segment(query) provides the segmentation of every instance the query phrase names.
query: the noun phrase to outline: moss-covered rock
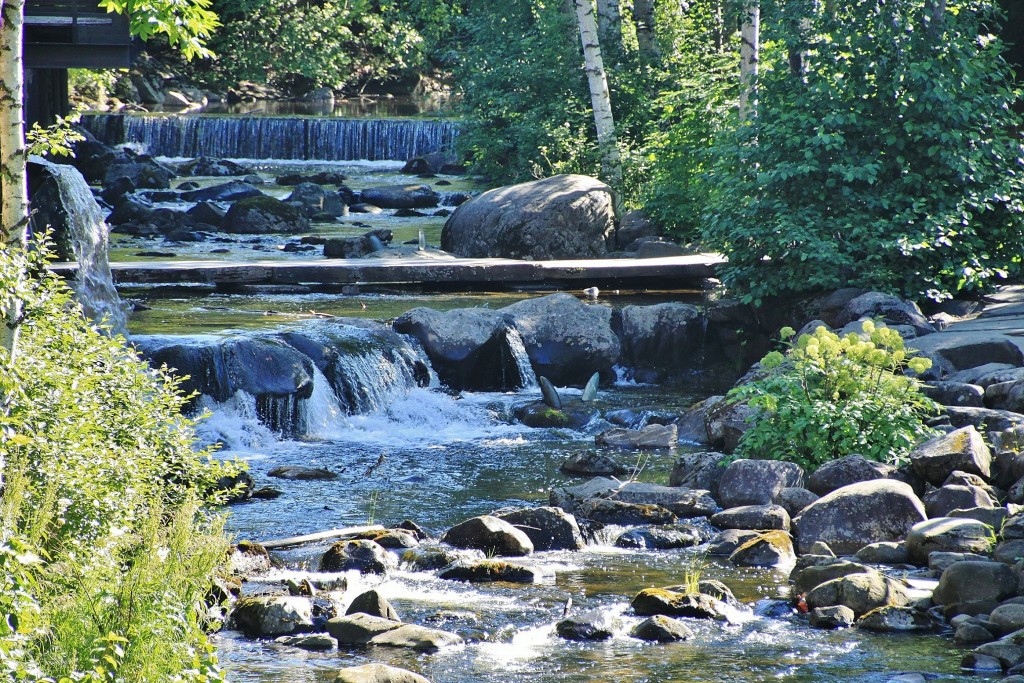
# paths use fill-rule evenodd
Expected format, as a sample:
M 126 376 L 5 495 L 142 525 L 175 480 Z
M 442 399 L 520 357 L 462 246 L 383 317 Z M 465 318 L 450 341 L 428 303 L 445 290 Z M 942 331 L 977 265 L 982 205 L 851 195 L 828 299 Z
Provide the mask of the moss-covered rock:
M 272 197 L 261 195 L 239 200 L 232 205 L 225 216 L 222 227 L 225 232 L 247 234 L 293 233 L 307 231 L 310 225 L 309 221 L 298 208 Z

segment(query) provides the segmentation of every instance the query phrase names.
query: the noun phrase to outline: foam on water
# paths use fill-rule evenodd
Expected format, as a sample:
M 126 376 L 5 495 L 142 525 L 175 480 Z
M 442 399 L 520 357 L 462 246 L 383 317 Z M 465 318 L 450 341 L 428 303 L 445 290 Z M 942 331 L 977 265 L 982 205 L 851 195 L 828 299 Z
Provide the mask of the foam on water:
M 350 416 L 343 440 L 367 444 L 378 444 L 382 446 L 398 448 L 471 441 L 516 439 L 526 429 L 521 425 L 513 425 L 499 422 L 495 410 L 485 403 L 460 400 L 442 392 L 421 388 L 410 390 L 408 395 L 394 400 L 385 410 L 367 414 Z

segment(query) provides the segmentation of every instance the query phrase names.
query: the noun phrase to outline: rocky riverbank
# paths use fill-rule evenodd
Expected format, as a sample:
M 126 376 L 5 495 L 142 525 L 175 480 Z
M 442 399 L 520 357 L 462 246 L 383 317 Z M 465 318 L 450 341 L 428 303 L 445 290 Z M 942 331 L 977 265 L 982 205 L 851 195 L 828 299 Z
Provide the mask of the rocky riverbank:
M 773 567 L 790 575 L 788 596 L 764 595 L 774 606 L 758 605 L 758 614 L 777 619 L 804 621 L 815 628 L 888 633 L 941 633 L 961 648 L 965 670 L 1015 674 L 1024 661 L 1021 640 L 1024 563 L 1020 560 L 1024 518 L 1020 439 L 1024 416 L 1009 409 L 1003 397 L 1013 395 L 1016 378 L 1024 359 L 1014 337 L 998 330 L 1009 321 L 997 315 L 938 331 L 947 315 L 927 319 L 911 304 L 873 293 L 846 292 L 826 298 L 813 314 L 818 320 L 868 316 L 896 326 L 934 362 L 931 383 L 950 382 L 971 386 L 978 405 L 961 405 L 966 390 L 935 395 L 948 404 L 932 425 L 942 433 L 913 450 L 907 465 L 898 468 L 851 455 L 809 472 L 786 462 L 729 458 L 729 429 L 742 429 L 744 422 L 708 411 L 709 400 L 677 418 L 641 409 L 601 417 L 638 436 L 646 429 L 667 427 L 674 438 L 659 445 L 673 447 L 676 434 L 715 443 L 720 450 L 681 454 L 665 485 L 597 476 L 580 484 L 553 487 L 547 505 L 493 510 L 491 514 L 468 518 L 433 536 L 413 523 L 347 532 L 315 561 L 321 572 L 385 576 L 399 571 L 446 581 L 498 582 L 509 587 L 546 581 L 544 565 L 535 561 L 540 552 L 574 553 L 595 543 L 655 553 L 670 548 L 693 548 L 734 566 Z M 403 648 L 436 653 L 479 638 L 469 628 L 437 629 L 437 623 L 407 622 L 377 593 L 360 589 L 358 596 L 319 573 L 314 580 L 261 588 L 234 607 L 234 623 L 253 638 L 275 638 L 291 647 L 369 648 Z M 728 587 L 694 569 L 681 584 L 649 586 L 630 596 L 624 619 L 566 607 L 554 631 L 567 642 L 626 637 L 666 643 L 692 638 L 698 623 L 721 629 L 750 618 L 750 606 L 737 602 Z M 626 473 L 635 450 L 610 447 L 607 435 L 595 437 L 594 448 L 570 459 L 562 469 L 577 476 Z M 254 579 L 271 570 L 270 555 L 246 545 L 235 556 L 242 573 Z M 380 667 L 340 673 L 338 680 L 394 680 Z M 978 384 L 964 381 L 970 371 Z

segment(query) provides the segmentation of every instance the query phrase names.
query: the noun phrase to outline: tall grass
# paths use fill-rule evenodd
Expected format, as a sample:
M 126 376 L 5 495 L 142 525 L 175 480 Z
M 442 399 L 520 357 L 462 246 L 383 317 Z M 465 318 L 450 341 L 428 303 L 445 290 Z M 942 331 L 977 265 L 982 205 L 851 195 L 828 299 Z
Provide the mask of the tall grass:
M 226 561 L 228 546 L 219 517 L 208 511 L 213 481 L 234 468 L 212 462 L 208 453 L 195 451 L 192 422 L 180 414 L 185 400 L 165 372 L 152 370 L 118 339 L 108 337 L 85 319 L 64 285 L 42 270 L 39 253 L 29 255 L 0 251 L 0 309 L 17 297 L 23 301 L 25 316 L 14 364 L 0 351 L 0 461 L 3 477 L 0 508 L 0 669 L 14 681 L 154 682 L 211 682 L 224 680 L 205 634 L 214 625 L 204 602 L 212 580 Z M 41 274 L 27 286 L 16 277 L 18 269 Z

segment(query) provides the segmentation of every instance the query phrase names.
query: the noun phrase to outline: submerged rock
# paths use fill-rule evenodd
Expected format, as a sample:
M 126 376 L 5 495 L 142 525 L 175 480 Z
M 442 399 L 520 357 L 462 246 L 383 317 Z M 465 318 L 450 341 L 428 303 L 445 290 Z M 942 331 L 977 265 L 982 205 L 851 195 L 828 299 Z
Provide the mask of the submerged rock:
M 651 424 L 637 430 L 622 428 L 614 428 L 601 433 L 595 439 L 597 445 L 631 449 L 648 448 L 672 448 L 678 445 L 678 433 L 676 425 L 667 425 Z
M 486 582 L 535 583 L 540 579 L 540 573 L 535 569 L 521 565 L 495 560 L 480 560 L 476 561 L 459 561 L 439 573 L 439 578 L 450 580 L 471 582 L 475 583 Z
M 577 616 L 565 618 L 556 624 L 556 632 L 560 637 L 568 640 L 587 641 L 595 641 L 606 640 L 614 636 L 615 620 L 610 615 L 597 611 L 593 611 Z
M 407 670 L 378 663 L 373 663 L 355 667 L 350 667 L 340 670 L 331 683 L 431 683 L 429 679 Z
M 630 635 L 638 639 L 664 643 L 688 640 L 694 637 L 693 631 L 680 621 L 663 615 L 654 615 L 634 627 Z
M 295 480 L 330 480 L 337 479 L 338 475 L 330 470 L 297 466 L 280 466 L 272 469 L 268 471 L 267 476 L 284 479 Z
M 639 616 L 647 616 L 660 615 L 720 620 L 724 618 L 718 600 L 703 594 L 688 594 L 665 589 L 649 588 L 643 590 L 635 596 L 631 602 L 631 606 L 635 614 Z
M 590 451 L 585 451 L 571 456 L 559 467 L 563 473 L 569 474 L 591 476 L 623 475 L 630 470 L 606 455 Z
M 857 622 L 857 627 L 865 630 L 888 633 L 925 632 L 933 630 L 935 626 L 927 615 L 910 607 L 887 606 L 876 609 L 862 616 Z
M 222 231 L 230 233 L 259 234 L 282 233 L 296 233 L 308 231 L 310 226 L 309 220 L 295 207 L 272 197 L 262 195 L 244 198 L 234 203 L 227 212 L 221 225 Z
M 667 524 L 674 523 L 677 518 L 671 511 L 658 505 L 629 503 L 611 499 L 595 498 L 583 502 L 577 506 L 577 514 L 585 519 L 603 524 L 635 525 L 640 524 Z
M 666 549 L 692 547 L 709 539 L 703 529 L 692 525 L 684 524 L 668 526 L 630 529 L 624 532 L 617 537 L 614 543 L 615 547 L 632 548 Z

